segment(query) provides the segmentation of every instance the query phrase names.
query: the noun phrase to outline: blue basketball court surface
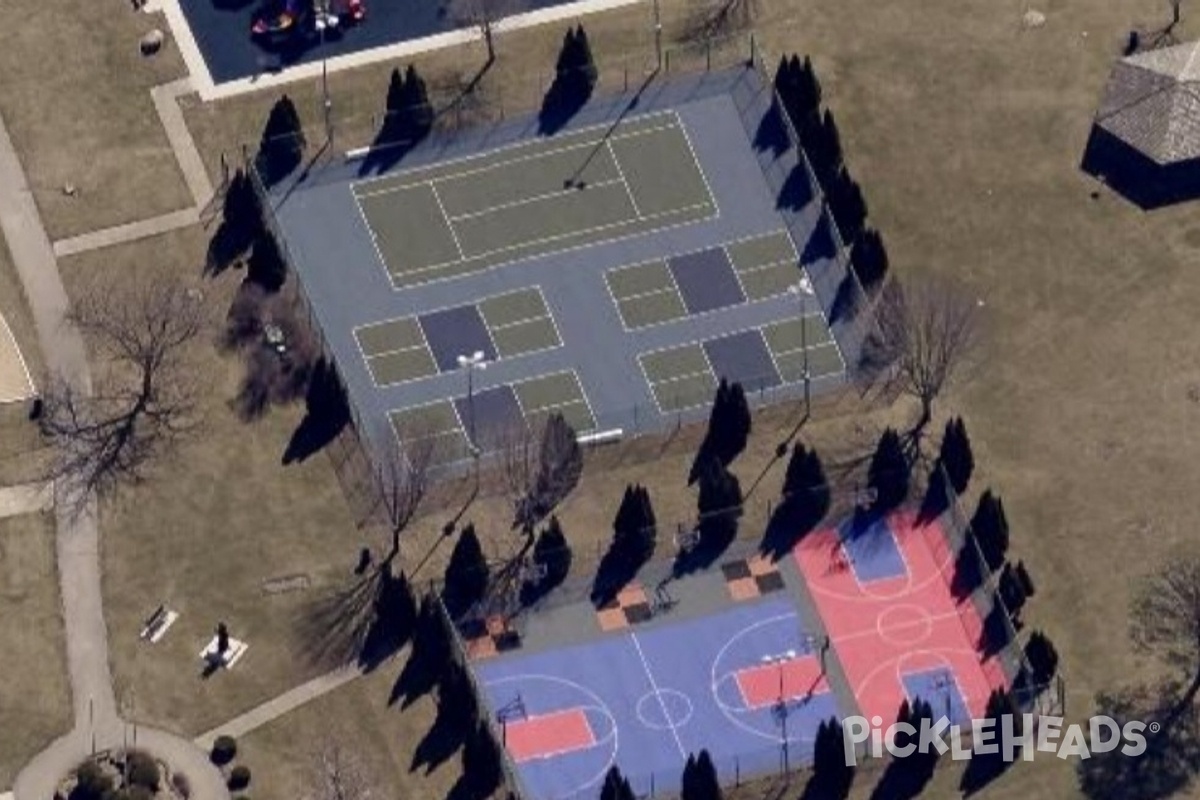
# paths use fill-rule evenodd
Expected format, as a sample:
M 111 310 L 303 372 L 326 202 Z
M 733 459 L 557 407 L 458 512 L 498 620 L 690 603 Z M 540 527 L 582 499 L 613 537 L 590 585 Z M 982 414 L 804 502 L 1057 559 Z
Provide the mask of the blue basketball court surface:
M 549 800 L 597 791 L 606 771 L 616 763 L 640 795 L 659 787 L 673 792 L 687 756 L 707 748 L 722 775 L 753 774 L 776 769 L 782 757 L 786 731 L 789 757 L 799 762 L 809 757 L 819 722 L 843 715 L 825 678 L 820 640 L 791 601 L 768 599 L 731 608 L 719 614 L 604 636 L 586 644 L 528 654 L 516 653 L 473 665 L 528 797 Z
M 894 534 L 883 515 L 856 513 L 847 518 L 837 529 L 842 548 L 855 576 L 861 584 L 892 578 L 904 578 L 909 574 Z

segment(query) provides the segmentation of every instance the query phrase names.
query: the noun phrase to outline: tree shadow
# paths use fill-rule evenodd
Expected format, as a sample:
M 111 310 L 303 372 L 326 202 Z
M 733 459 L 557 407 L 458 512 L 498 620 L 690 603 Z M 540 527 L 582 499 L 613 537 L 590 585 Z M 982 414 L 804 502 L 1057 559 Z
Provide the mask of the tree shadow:
M 561 73 L 557 75 L 544 96 L 538 115 L 538 134 L 544 136 L 550 136 L 560 131 L 586 105 L 592 94 L 593 86 L 586 76 L 577 71 L 565 74 Z
M 423 600 L 414 622 L 411 638 L 412 645 L 408 657 L 389 694 L 388 705 L 394 705 L 399 701 L 401 709 L 406 709 L 415 701 L 429 692 L 437 685 L 439 678 L 451 662 L 451 643 L 447 640 L 445 628 L 440 620 L 432 598 L 427 596 Z
M 844 733 L 840 722 L 835 717 L 821 722 L 818 727 L 814 742 L 814 752 L 812 774 L 798 800 L 843 800 L 848 797 L 856 774 L 856 767 L 846 763 L 844 740 Z
M 402 649 L 412 637 L 416 621 L 416 607 L 408 581 L 404 575 L 394 576 L 387 562 L 363 575 L 347 588 L 333 593 L 310 604 L 303 610 L 299 625 L 307 660 L 328 670 L 356 663 L 364 672 L 371 672 Z
M 789 173 L 779 191 L 776 202 L 776 207 L 781 210 L 800 211 L 815 199 L 815 194 L 807 171 L 802 163 L 798 163 Z M 832 250 L 832 239 L 829 248 Z M 812 263 L 806 260 L 802 263 Z
M 828 513 L 829 497 L 826 491 L 823 502 L 802 498 L 798 492 L 786 498 L 774 509 L 759 547 L 760 552 L 770 557 L 771 561 L 778 561 L 790 553 L 801 540 L 818 526 Z
M 931 474 L 918 512 L 917 521 L 919 525 L 926 525 L 939 517 L 949 508 L 950 497 L 944 471 L 936 466 Z
M 1002 744 L 984 752 L 974 748 L 969 763 L 960 778 L 959 789 L 965 797 L 977 793 L 1001 776 L 1015 762 L 1005 757 L 1004 748 Z M 995 690 L 989 695 L 984 718 L 992 720 L 999 720 L 1006 715 L 1012 715 L 1015 736 L 1019 737 L 1022 733 L 1023 719 L 1007 694 L 1001 690 Z M 1019 747 L 1013 749 L 1014 757 L 1019 751 Z
M 1147 750 L 1136 758 L 1123 754 L 1120 747 L 1107 752 L 1093 752 L 1091 757 L 1079 761 L 1076 768 L 1080 790 L 1092 800 L 1157 800 L 1180 795 L 1200 771 L 1200 710 L 1192 702 L 1180 703 L 1187 693 L 1180 683 L 1166 681 L 1156 685 L 1141 684 L 1096 694 L 1096 714 L 1112 717 L 1121 727 L 1131 721 L 1154 722 L 1161 726 L 1156 734 L 1144 729 Z
M 984 583 L 984 567 L 976 553 L 977 549 L 973 544 L 974 534 L 968 531 L 966 542 L 959 549 L 955 556 L 954 570 L 951 582 L 951 592 L 953 597 L 960 602 L 966 599 Z
M 983 620 L 976 647 L 981 662 L 986 660 L 996 655 L 1013 640 L 1010 635 L 1010 623 L 1005 608 L 998 602 L 994 601 L 990 610 Z
M 724 512 L 701 521 L 699 527 L 699 542 L 691 549 L 678 553 L 672 566 L 672 576 L 678 578 L 710 568 L 723 556 L 737 536 L 739 512 Z
M 262 213 L 251 182 L 242 169 L 237 169 L 230 179 L 222 203 L 221 221 L 208 243 L 204 273 L 208 277 L 216 277 L 244 257 L 263 232 Z
M 938 753 L 935 747 L 928 747 L 924 753 L 919 749 L 902 758 L 892 757 L 870 796 L 871 800 L 910 800 L 919 796 L 924 790 L 932 778 L 937 765 Z M 918 729 L 923 718 L 933 719 L 933 713 L 928 704 L 919 699 L 914 702 L 910 713 L 907 701 L 903 703 L 897 720 L 907 722 Z M 918 744 L 919 736 L 897 733 L 895 742 L 899 745 Z
M 330 443 L 350 421 L 349 405 L 337 371 L 325 358 L 320 358 L 314 366 L 306 397 L 306 414 L 292 436 L 282 458 L 282 464 L 287 465 L 304 460 Z
M 773 99 L 769 108 L 760 120 L 753 139 L 753 145 L 756 150 L 770 152 L 773 157 L 777 158 L 787 151 L 791 144 L 782 110 L 777 100 Z M 785 193 L 781 191 L 780 197 L 781 201 Z M 804 173 L 803 168 L 799 166 L 799 172 Z M 788 181 L 793 177 L 789 175 Z
M 503 781 L 502 757 L 500 748 L 486 723 L 480 721 L 467 737 L 462 750 L 462 771 L 460 776 L 447 794 L 447 800 L 485 800 L 493 795 L 500 787 Z
M 645 560 L 634 557 L 615 547 L 610 547 L 599 563 L 590 593 L 590 600 L 596 608 L 604 608 L 614 603 L 619 592 L 635 578 Z
M 457 703 L 449 698 L 439 698 L 437 715 L 434 723 L 417 745 L 410 766 L 410 772 L 415 772 L 423 767 L 425 775 L 429 775 L 453 756 L 465 743 L 467 729 L 464 725 L 463 715 L 452 707 Z

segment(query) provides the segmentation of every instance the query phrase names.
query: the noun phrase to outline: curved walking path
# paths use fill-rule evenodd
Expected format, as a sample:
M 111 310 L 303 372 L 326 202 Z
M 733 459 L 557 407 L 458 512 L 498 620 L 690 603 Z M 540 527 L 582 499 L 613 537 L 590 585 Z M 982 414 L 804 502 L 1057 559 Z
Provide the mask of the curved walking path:
M 18 775 L 13 792 L 16 800 L 52 800 L 58 781 L 94 750 L 123 747 L 127 725 L 118 715 L 109 666 L 106 627 L 102 609 L 98 530 L 95 504 L 90 502 L 81 514 L 56 510 L 56 547 L 65 629 L 69 678 L 73 697 L 74 728 L 35 757 Z M 65 322 L 68 300 L 59 275 L 55 257 L 7 130 L 0 118 L 0 231 L 4 233 L 33 315 L 38 338 L 48 371 L 82 390 L 90 392 L 91 380 L 84 345 L 77 331 Z M 229 794 L 219 771 L 208 761 L 207 754 L 186 739 L 166 732 L 138 726 L 136 744 L 188 776 L 194 800 L 228 800 Z

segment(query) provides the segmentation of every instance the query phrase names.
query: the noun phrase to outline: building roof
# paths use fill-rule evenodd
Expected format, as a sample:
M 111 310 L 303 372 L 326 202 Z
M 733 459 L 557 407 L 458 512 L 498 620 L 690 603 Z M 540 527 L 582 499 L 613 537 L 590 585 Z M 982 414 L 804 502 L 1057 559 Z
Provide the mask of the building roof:
M 1097 117 L 1097 124 L 1160 164 L 1176 163 L 1200 157 L 1200 41 L 1133 54 L 1119 61 L 1112 71 Z

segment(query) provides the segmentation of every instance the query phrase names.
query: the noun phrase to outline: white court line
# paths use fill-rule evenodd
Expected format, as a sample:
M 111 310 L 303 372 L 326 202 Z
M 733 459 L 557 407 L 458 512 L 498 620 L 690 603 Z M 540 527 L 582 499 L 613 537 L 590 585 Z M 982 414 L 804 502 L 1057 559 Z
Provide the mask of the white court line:
M 947 673 L 963 709 L 969 717 L 971 713 L 966 693 L 958 680 L 957 673 L 952 663 L 931 669 L 902 671 L 900 658 L 894 663 L 898 682 L 903 689 L 911 705 L 919 696 L 915 697 L 909 693 L 908 688 L 904 681 L 905 676 L 920 676 L 931 672 L 938 671 Z M 953 697 L 949 697 L 949 711 L 953 711 Z M 928 703 L 932 698 L 920 697 Z M 951 714 L 947 713 L 945 718 L 950 719 Z M 935 708 L 933 712 L 937 713 L 940 710 Z
M 489 323 L 488 326 L 492 331 L 499 331 L 518 326 L 529 324 L 551 318 L 550 314 L 543 314 L 524 318 L 501 324 L 493 325 Z
M 645 221 L 674 216 L 702 208 L 711 208 L 711 203 L 699 203 L 637 218 L 628 218 L 615 222 L 602 224 L 537 239 L 530 240 L 486 251 L 455 261 L 449 261 L 403 271 L 405 275 L 415 275 L 486 258 L 493 255 L 579 236 Z M 617 237 L 573 246 L 559 250 L 543 252 L 520 258 L 531 258 L 555 255 L 577 249 L 599 246 L 626 237 L 619 234 Z M 627 236 L 657 233 L 670 228 L 710 220 L 713 216 L 703 218 L 633 233 Z M 471 274 L 501 268 L 512 262 L 507 262 L 474 270 Z
M 554 409 L 576 404 L 580 402 L 584 403 L 592 420 L 593 428 L 597 424 L 597 419 L 581 380 L 576 369 L 546 372 L 516 381 L 510 385 L 522 410 L 523 416 L 537 413 L 546 409 Z M 546 378 L 570 374 L 574 379 L 579 398 L 562 404 L 540 406 L 531 410 L 526 410 L 517 390 L 517 386 Z
M 397 288 L 395 278 L 387 261 L 383 256 L 376 233 L 363 209 L 362 204 L 354 194 L 351 185 L 349 191 L 353 203 L 358 212 L 360 219 L 370 238 L 375 252 L 378 264 L 388 279 L 389 284 L 394 292 Z
M 23 372 L 28 390 L 28 395 L 9 398 L 0 398 L 0 404 L 23 401 L 37 395 L 37 390 L 18 342 L 3 315 L 0 313 L 0 331 L 9 341 Z
M 427 346 L 423 344 L 416 344 L 403 347 L 398 347 L 373 353 L 365 358 L 369 361 L 374 358 L 400 353 L 421 349 Z
M 410 412 L 419 410 L 447 403 L 453 408 L 454 404 L 451 399 L 443 398 L 428 402 L 389 410 L 388 415 L 390 426 L 394 429 L 397 427 L 392 415 L 404 415 Z M 463 432 L 460 419 L 459 421 L 459 429 L 449 428 L 430 433 L 425 438 L 430 438 Z
M 531 204 L 563 196 L 576 194 L 580 190 L 575 188 L 568 188 L 503 203 L 480 210 L 457 215 L 448 218 L 454 222 L 488 215 L 494 212 Z M 609 186 L 621 184 L 623 180 L 617 179 L 588 183 L 587 188 L 603 188 Z
M 679 736 L 677 727 L 671 720 L 670 715 L 662 698 L 662 693 L 652 673 L 639 641 L 635 633 L 630 632 L 629 636 L 633 644 L 662 711 L 665 724 L 671 731 L 679 750 L 681 757 L 686 759 L 687 752 Z
M 708 202 L 714 209 L 716 213 L 716 218 L 720 217 L 719 207 L 716 201 L 700 161 L 697 157 L 686 127 L 679 116 L 677 111 L 673 111 L 678 123 L 679 128 L 682 133 L 694 166 L 701 177 L 706 191 L 708 195 Z
M 785 384 L 784 376 L 765 336 L 765 332 L 761 326 L 757 330 L 764 349 L 768 354 L 773 369 L 774 369 L 779 382 L 776 386 Z M 811 385 L 811 373 L 808 377 Z
M 451 165 L 464 163 L 492 156 L 512 149 L 533 148 L 535 152 L 522 156 L 516 156 L 488 166 L 467 169 L 432 178 L 416 179 L 385 188 L 355 194 L 359 197 L 379 195 L 418 186 L 433 180 L 453 180 L 555 155 L 594 147 L 607 139 L 623 140 L 679 127 L 682 123 L 673 112 L 663 111 L 636 118 L 648 120 L 658 116 L 676 116 L 666 124 L 595 139 L 588 139 L 579 143 L 545 148 L 546 140 L 540 138 L 526 139 L 484 151 L 442 161 L 393 174 L 378 176 L 357 181 L 351 184 L 351 188 L 374 183 L 405 178 L 436 170 Z M 567 136 L 611 128 L 611 121 L 590 126 L 568 133 Z
M 673 292 L 677 294 L 679 290 L 674 286 L 667 286 L 660 289 L 656 289 L 637 293 L 620 298 L 619 303 L 635 300 L 655 295 L 669 293 Z
M 641 212 L 638 206 L 630 185 L 613 148 L 611 140 L 606 139 L 605 144 L 608 152 L 617 170 L 620 177 L 620 182 L 624 185 L 628 197 L 638 219 L 642 218 Z
M 465 253 L 460 242 L 452 220 L 448 214 L 443 204 L 434 182 L 430 180 L 427 185 L 430 189 L 446 224 L 453 238 L 456 247 L 460 256 L 460 261 L 467 260 Z

